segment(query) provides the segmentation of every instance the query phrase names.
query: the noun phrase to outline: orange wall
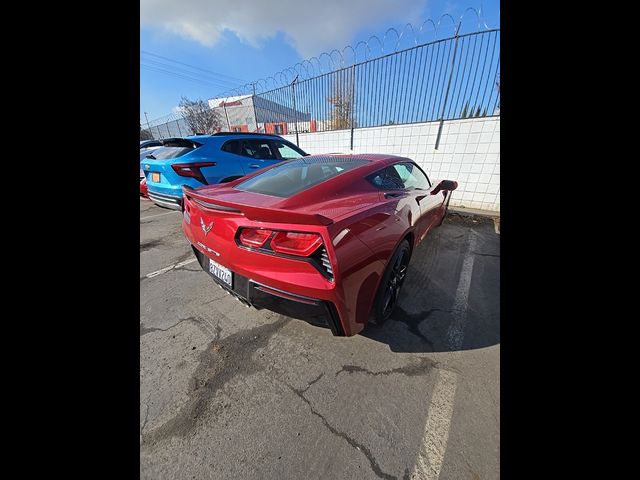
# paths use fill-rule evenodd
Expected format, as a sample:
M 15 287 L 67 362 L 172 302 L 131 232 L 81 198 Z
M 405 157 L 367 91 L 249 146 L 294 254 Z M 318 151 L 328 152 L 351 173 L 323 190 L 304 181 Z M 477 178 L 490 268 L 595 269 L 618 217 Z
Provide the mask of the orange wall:
M 282 126 L 282 130 L 283 130 L 282 134 L 286 135 L 288 133 L 287 128 L 287 123 L 285 122 L 277 122 L 273 123 L 266 123 L 264 124 L 265 128 L 265 133 L 274 134 L 275 134 L 275 125 L 279 125 Z

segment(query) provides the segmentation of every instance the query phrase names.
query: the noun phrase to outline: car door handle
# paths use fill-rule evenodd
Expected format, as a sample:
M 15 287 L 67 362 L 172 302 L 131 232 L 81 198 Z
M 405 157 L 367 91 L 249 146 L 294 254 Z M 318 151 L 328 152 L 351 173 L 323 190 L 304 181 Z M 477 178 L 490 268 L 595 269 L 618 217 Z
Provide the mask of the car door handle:
M 395 198 L 402 197 L 404 194 L 400 192 L 387 192 L 389 193 L 385 193 L 384 196 L 386 198 Z
M 249 168 L 261 168 L 261 165 L 253 163 L 254 164 L 249 164 Z

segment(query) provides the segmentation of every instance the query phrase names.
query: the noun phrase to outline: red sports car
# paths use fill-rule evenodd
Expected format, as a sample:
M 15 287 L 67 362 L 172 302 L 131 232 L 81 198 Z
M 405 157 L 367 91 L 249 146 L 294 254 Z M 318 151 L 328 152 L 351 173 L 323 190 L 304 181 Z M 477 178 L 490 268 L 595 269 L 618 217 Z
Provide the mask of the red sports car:
M 440 225 L 446 213 L 451 191 L 457 188 L 457 182 L 446 180 L 432 182 L 418 165 L 408 158 L 375 154 L 357 155 L 315 155 L 281 163 L 228 183 L 197 188 L 183 187 L 183 229 L 202 268 L 210 274 L 218 285 L 246 305 L 270 310 L 330 328 L 334 335 L 351 336 L 361 331 L 369 320 L 379 324 L 389 318 L 396 304 L 413 250 L 433 227 Z
M 146 182 L 146 178 L 142 170 L 140 170 L 140 196 L 147 198 L 148 198 L 148 190 Z

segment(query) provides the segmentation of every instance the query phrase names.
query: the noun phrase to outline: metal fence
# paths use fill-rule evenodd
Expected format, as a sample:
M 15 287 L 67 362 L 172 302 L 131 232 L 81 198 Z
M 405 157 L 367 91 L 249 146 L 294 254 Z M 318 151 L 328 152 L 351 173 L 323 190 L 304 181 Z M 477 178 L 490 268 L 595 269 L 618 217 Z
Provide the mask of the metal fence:
M 215 99 L 209 101 L 219 118 L 221 131 L 243 131 L 284 134 L 338 130 L 390 125 L 397 125 L 475 117 L 499 116 L 500 94 L 499 78 L 500 66 L 500 29 L 491 29 L 472 33 L 461 34 L 455 33 L 452 37 L 418 45 L 299 81 L 297 76 L 290 84 L 261 93 Z M 147 126 L 155 139 L 194 134 L 178 113 Z

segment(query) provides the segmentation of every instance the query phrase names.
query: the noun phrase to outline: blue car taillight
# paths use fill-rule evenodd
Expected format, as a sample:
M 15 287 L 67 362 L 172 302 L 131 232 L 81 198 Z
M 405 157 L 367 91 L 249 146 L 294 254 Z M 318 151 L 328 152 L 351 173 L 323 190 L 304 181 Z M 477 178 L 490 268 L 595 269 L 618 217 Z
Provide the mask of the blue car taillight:
M 208 184 L 200 169 L 203 167 L 215 166 L 217 162 L 194 162 L 192 163 L 187 163 L 175 164 L 171 165 L 172 169 L 179 175 L 185 177 L 191 177 L 196 179 L 205 185 Z

